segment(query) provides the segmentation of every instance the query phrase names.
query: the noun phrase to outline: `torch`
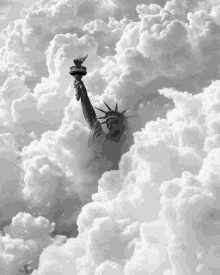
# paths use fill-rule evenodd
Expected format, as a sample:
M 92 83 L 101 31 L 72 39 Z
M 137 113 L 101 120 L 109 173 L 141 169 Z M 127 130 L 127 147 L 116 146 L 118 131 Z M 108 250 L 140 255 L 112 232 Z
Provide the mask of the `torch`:
M 73 61 L 75 65 L 76 66 L 72 66 L 71 65 L 69 74 L 73 76 L 75 80 L 74 82 L 74 86 L 77 87 L 81 86 L 80 85 L 81 78 L 87 74 L 87 68 L 83 66 L 82 65 L 82 64 L 88 56 L 87 54 L 85 57 L 80 57 L 73 60 Z M 78 102 L 80 98 L 80 89 L 76 89 L 76 98 Z

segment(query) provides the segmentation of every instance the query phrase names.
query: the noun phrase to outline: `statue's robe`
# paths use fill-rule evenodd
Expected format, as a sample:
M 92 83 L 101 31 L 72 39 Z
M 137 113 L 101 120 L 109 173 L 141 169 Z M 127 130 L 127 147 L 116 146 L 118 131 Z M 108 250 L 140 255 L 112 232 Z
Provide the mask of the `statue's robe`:
M 122 129 L 120 133 L 118 133 L 114 136 L 105 132 L 102 127 L 99 121 L 96 121 L 94 125 L 93 129 L 91 129 L 91 136 L 88 142 L 88 145 L 91 150 L 91 158 L 89 162 L 94 166 L 98 169 L 98 172 L 102 173 L 106 171 L 115 170 L 119 170 L 119 163 L 122 155 L 129 150 L 129 145 L 128 140 L 127 133 L 126 129 Z

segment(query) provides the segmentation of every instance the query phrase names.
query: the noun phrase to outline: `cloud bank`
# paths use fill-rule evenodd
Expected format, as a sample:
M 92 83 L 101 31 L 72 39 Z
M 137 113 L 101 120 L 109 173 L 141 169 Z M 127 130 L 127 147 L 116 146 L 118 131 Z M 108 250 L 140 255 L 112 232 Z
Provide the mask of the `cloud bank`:
M 219 193 L 219 112 L 220 108 L 219 73 L 219 36 L 220 24 L 219 17 L 220 3 L 216 1 L 167 1 L 162 4 L 151 1 L 151 3 L 112 0 L 104 1 L 41 0 L 22 10 L 20 18 L 12 21 L 0 32 L 5 44 L 0 50 L 0 114 L 1 206 L 0 227 L 1 257 L 0 266 L 1 274 L 31 274 L 35 275 L 58 274 L 99 275 L 116 274 L 120 275 L 149 274 L 154 275 L 219 274 Z M 75 100 L 73 83 L 68 71 L 75 56 L 89 54 L 85 62 L 88 74 L 83 78 L 93 105 L 103 109 L 103 99 L 111 106 L 118 102 L 119 110 L 129 109 L 130 115 L 136 115 L 129 123 L 130 137 L 134 139 L 128 152 L 122 156 L 118 171 L 107 171 L 102 175 L 87 170 L 85 164 L 91 153 L 86 146 L 89 135 L 89 130 L 83 117 L 80 104 Z

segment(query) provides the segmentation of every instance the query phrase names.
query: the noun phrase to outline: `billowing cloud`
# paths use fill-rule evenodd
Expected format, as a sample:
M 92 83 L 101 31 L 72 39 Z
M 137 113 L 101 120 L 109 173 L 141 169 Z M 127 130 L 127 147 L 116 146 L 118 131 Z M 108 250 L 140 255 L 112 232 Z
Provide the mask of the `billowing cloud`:
M 0 5 L 1 7 L 5 7 L 10 5 L 16 0 L 2 0 Z
M 14 0 L 2 0 L 0 4 L 0 22 L 7 19 L 8 13 L 9 13 L 14 2 Z
M 0 268 L 2 274 L 21 274 L 26 271 L 33 271 L 34 268 L 38 266 L 38 256 L 44 248 L 53 243 L 61 243 L 65 240 L 62 238 L 52 239 L 49 234 L 54 228 L 54 224 L 49 222 L 46 218 L 42 217 L 35 218 L 29 214 L 20 212 L 12 218 L 12 223 L 4 228 L 4 236 L 2 233 L 0 238 L 1 246 L 1 261 Z
M 0 33 L 5 44 L 0 48 L 0 103 L 1 215 L 0 220 L 1 240 L 1 274 L 32 274 L 37 275 L 52 274 L 93 274 L 97 275 L 116 274 L 120 275 L 149 274 L 155 275 L 206 274 L 219 274 L 219 200 L 218 196 L 219 168 L 219 112 L 220 108 L 219 83 L 219 1 L 152 1 L 147 4 L 143 1 L 73 1 L 67 0 L 30 2 L 22 11 L 20 16 L 11 21 Z M 104 108 L 103 99 L 113 108 L 118 101 L 119 111 L 129 108 L 128 115 L 135 115 L 129 120 L 128 151 L 122 156 L 118 170 L 112 172 L 104 162 L 90 162 L 92 152 L 87 146 L 90 132 L 83 116 L 80 102 L 75 100 L 72 78 L 69 74 L 69 67 L 73 65 L 72 61 L 76 56 L 89 54 L 85 64 L 88 73 L 83 79 L 92 103 L 96 107 Z M 3 1 L 4 6 L 11 1 Z M 102 172 L 97 173 L 97 165 Z
M 64 265 L 57 274 L 69 274 L 68 270 L 74 262 L 74 272 L 89 274 L 107 274 L 112 271 L 118 274 L 141 274 L 145 273 L 154 274 L 216 274 L 219 270 L 218 254 L 219 198 L 218 189 L 219 173 L 218 169 L 219 151 L 218 147 L 208 147 L 207 143 L 219 135 L 218 121 L 219 105 L 218 80 L 201 93 L 194 96 L 188 93 L 182 93 L 173 89 L 161 89 L 160 93 L 173 100 L 175 105 L 174 109 L 168 113 L 167 118 L 149 122 L 141 131 L 135 133 L 135 142 L 130 151 L 122 157 L 119 171 L 106 172 L 99 181 L 98 192 L 92 196 L 94 201 L 84 206 L 77 220 L 79 232 L 78 239 L 70 240 L 59 248 L 59 263 Z M 42 255 L 41 263 L 37 274 L 44 274 L 54 271 L 54 258 L 58 257 L 49 246 Z M 66 250 L 67 255 L 62 251 L 69 243 L 72 247 L 71 255 L 69 246 Z M 48 266 L 44 264 L 49 260 Z M 72 261 L 67 261 L 69 256 Z

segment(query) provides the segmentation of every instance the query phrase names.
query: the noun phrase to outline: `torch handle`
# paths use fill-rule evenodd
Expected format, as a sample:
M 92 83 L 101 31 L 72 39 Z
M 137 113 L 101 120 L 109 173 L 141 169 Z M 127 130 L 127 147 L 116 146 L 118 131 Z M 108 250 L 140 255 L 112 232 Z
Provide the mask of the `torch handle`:
M 74 87 L 76 91 L 75 96 L 76 96 L 76 100 L 79 101 L 81 97 L 82 89 L 83 91 L 83 87 L 82 83 L 83 85 L 81 78 L 82 80 L 82 76 L 77 74 L 73 77 L 75 78 L 74 85 Z
M 86 89 L 83 82 L 82 81 L 82 76 L 84 76 L 88 73 L 86 72 L 87 68 L 83 66 L 82 65 L 83 61 L 84 62 L 88 55 L 84 57 L 80 57 L 73 60 L 75 65 L 70 67 L 70 71 L 69 74 L 73 76 L 75 80 L 74 82 L 74 86 L 76 91 L 75 97 L 76 95 L 76 100 L 79 101 L 82 95 L 84 89 L 86 92 Z

